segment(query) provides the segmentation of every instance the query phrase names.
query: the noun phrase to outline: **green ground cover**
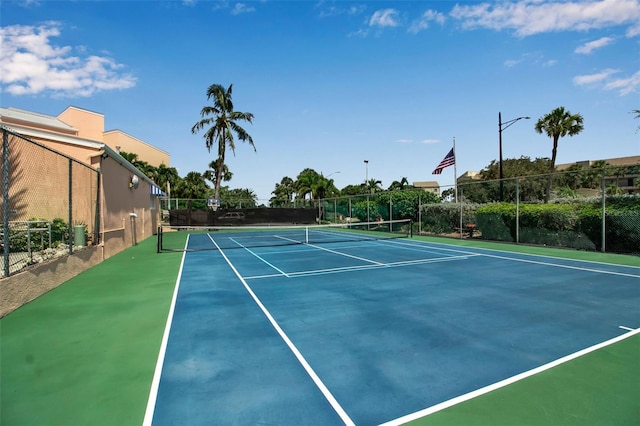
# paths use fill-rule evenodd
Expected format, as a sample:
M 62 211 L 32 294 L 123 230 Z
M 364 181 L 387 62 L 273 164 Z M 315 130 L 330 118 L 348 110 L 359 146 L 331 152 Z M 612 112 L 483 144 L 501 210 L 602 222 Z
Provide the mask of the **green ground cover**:
M 640 334 L 588 354 L 539 374 L 415 421 L 410 425 L 417 426 L 491 425 L 495 426 L 530 425 L 549 425 L 580 426 L 591 425 L 624 426 L 640 424 L 640 343 Z
M 138 425 L 142 422 L 155 365 L 179 268 L 181 253 L 155 254 L 155 238 L 150 238 L 90 269 L 0 320 L 1 351 L 0 356 L 0 425 Z

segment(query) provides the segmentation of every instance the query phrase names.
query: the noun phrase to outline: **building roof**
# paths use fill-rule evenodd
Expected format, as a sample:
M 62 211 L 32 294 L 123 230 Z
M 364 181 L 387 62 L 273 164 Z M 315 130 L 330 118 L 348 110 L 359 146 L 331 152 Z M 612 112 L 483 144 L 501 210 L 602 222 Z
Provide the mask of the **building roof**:
M 11 123 L 31 126 L 35 125 L 46 128 L 69 134 L 76 134 L 78 130 L 57 118 L 53 116 L 32 112 L 11 107 L 7 108 L 0 107 L 0 120 L 6 123 Z
M 95 155 L 100 155 L 105 154 L 112 158 L 124 167 L 150 184 L 155 185 L 155 183 L 143 173 L 117 152 L 104 143 L 69 135 L 64 135 L 31 128 L 13 125 L 14 126 L 5 125 L 0 126 L 14 133 L 27 137 L 32 137 L 49 140 L 54 142 L 67 144 L 89 148 L 95 150 Z
M 630 156 L 626 157 L 622 157 L 612 158 L 597 160 L 587 160 L 561 164 L 555 166 L 559 170 L 563 170 L 575 164 L 579 164 L 585 167 L 589 167 L 598 161 L 604 161 L 609 164 L 613 166 L 632 166 L 640 164 L 640 156 Z
M 440 184 L 436 181 L 416 181 L 418 182 L 413 182 L 413 186 L 421 188 L 439 188 Z

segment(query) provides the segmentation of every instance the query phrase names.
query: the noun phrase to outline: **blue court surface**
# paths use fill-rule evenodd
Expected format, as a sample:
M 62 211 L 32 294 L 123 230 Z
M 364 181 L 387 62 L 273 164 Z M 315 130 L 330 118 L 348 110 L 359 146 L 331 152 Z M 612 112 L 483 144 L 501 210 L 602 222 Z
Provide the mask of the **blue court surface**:
M 201 234 L 189 236 L 189 249 L 207 248 L 211 250 L 185 252 L 144 424 L 163 425 L 279 425 L 400 424 L 478 391 L 498 386 L 562 359 L 640 329 L 640 268 L 636 268 L 402 239 L 285 245 L 250 244 L 256 237 Z

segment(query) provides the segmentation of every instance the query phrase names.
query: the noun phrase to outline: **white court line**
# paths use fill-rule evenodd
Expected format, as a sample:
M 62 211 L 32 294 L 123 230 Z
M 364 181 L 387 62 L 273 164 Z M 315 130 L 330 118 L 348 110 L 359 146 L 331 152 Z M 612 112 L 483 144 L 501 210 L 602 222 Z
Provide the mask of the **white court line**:
M 325 251 L 347 257 L 363 261 L 374 264 L 374 265 L 385 266 L 385 264 L 380 262 L 375 261 L 370 259 L 352 255 L 345 253 L 340 252 L 336 250 L 333 250 L 312 244 L 305 244 L 308 246 L 316 248 Z
M 247 251 L 267 265 L 272 268 L 279 272 L 281 275 L 286 276 L 288 277 L 287 273 L 278 268 L 274 265 L 264 259 L 256 253 L 251 250 L 243 245 L 241 244 L 233 238 L 230 237 L 229 239 Z M 208 235 L 212 242 L 217 245 L 214 240 L 210 235 Z
M 305 246 L 311 247 L 329 252 L 343 256 L 352 258 L 366 262 L 371 263 L 382 266 L 383 264 L 379 262 L 369 259 L 351 255 L 337 251 L 322 247 L 315 245 L 316 244 L 305 243 Z M 300 242 L 288 238 L 280 236 L 276 236 L 279 238 L 290 241 L 298 243 Z
M 629 331 L 634 331 L 635 329 L 633 328 L 620 325 L 619 328 L 622 329 Z
M 328 389 L 301 353 L 282 329 L 277 322 L 250 287 L 234 266 L 220 247 L 213 241 L 216 246 L 223 257 L 260 309 L 303 367 L 330 404 L 346 425 L 350 426 L 355 424 Z
M 536 264 L 561 268 L 569 269 L 612 275 L 636 278 L 640 278 L 640 275 L 589 268 L 579 266 L 565 265 L 555 263 L 524 259 L 513 257 L 504 256 L 461 250 L 442 248 L 441 250 L 449 251 L 466 254 L 473 254 L 487 257 L 526 263 Z M 541 255 L 513 252 L 513 255 L 518 255 L 534 257 L 540 257 L 573 262 L 595 263 L 615 267 L 636 268 L 632 266 L 611 264 L 607 263 L 586 261 L 565 258 L 561 258 Z M 478 250 L 501 251 L 492 249 L 478 248 Z M 397 242 L 393 242 L 393 244 L 404 244 Z M 412 244 L 403 243 L 411 246 Z M 426 245 L 431 243 L 425 242 Z M 506 253 L 512 253 L 512 252 L 505 252 Z
M 171 327 L 173 318 L 185 260 L 187 252 L 186 249 L 189 242 L 189 236 L 188 234 L 185 245 L 185 251 L 182 257 L 171 303 L 165 328 L 153 377 L 144 419 L 143 420 L 143 426 L 151 426 L 153 419 L 159 386 L 161 376 Z
M 376 264 L 330 268 L 314 270 L 291 272 L 287 274 L 287 278 L 293 278 L 317 275 L 367 270 L 383 268 L 390 268 L 414 265 L 418 264 L 435 263 L 458 260 L 463 260 L 474 256 L 454 256 L 443 258 L 432 259 L 434 258 L 395 262 L 384 264 Z M 283 275 L 277 274 L 266 275 L 249 276 L 243 277 L 247 280 L 266 278 L 279 277 Z
M 379 426 L 398 426 L 434 413 L 493 391 L 555 367 L 589 353 L 621 341 L 632 336 L 640 333 L 640 328 L 639 328 L 606 341 L 566 356 L 541 366 L 471 392 L 405 416 L 384 423 Z

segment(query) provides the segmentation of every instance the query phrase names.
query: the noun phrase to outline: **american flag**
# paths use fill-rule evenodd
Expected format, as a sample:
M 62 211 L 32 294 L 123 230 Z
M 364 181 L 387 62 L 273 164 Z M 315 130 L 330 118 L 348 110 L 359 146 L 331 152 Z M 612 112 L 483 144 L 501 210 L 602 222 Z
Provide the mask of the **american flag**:
M 450 166 L 455 164 L 455 157 L 454 150 L 453 147 L 440 163 L 437 167 L 432 173 L 433 174 L 441 174 L 443 169 Z

